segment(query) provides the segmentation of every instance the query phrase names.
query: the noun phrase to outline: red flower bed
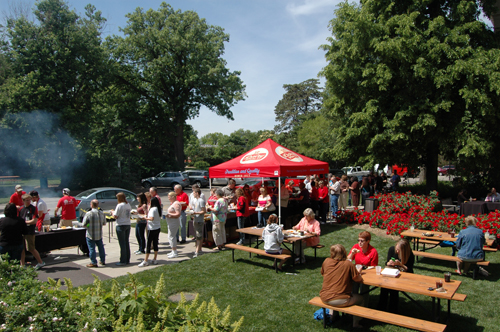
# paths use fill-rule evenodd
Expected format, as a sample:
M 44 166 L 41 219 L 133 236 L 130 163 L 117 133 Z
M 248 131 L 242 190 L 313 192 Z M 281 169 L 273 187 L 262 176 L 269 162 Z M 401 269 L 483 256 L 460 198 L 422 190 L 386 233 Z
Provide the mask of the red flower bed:
M 365 224 L 387 230 L 387 234 L 398 235 L 415 224 L 415 228 L 428 230 L 441 231 L 445 232 L 449 229 L 454 229 L 458 232 L 465 227 L 464 221 L 465 217 L 455 214 L 449 214 L 447 210 L 443 210 L 438 197 L 438 193 L 434 191 L 428 196 L 420 196 L 414 195 L 410 192 L 402 194 L 396 193 L 375 196 L 379 201 L 379 208 L 372 212 L 361 212 L 360 210 L 346 211 L 339 212 L 337 218 L 337 222 Z M 477 227 L 492 234 L 499 236 L 500 214 L 498 210 L 487 215 L 475 215 L 478 220 Z

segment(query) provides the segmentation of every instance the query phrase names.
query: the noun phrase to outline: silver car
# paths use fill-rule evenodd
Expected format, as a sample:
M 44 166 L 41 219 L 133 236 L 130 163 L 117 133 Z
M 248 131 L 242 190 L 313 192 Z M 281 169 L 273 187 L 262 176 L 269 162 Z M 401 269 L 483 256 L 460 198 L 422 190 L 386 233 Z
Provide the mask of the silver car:
M 87 211 L 90 209 L 90 203 L 93 199 L 97 199 L 99 202 L 99 207 L 106 211 L 106 210 L 115 209 L 117 204 L 118 204 L 116 196 L 119 192 L 124 192 L 127 202 L 131 204 L 132 209 L 135 209 L 138 202 L 136 198 L 136 194 L 130 191 L 121 188 L 113 187 L 101 187 L 99 188 L 94 188 L 86 190 L 77 195 L 76 194 L 77 205 L 76 210 L 80 211 L 80 215 L 82 215 L 80 209 Z
M 170 187 L 174 188 L 175 185 L 180 184 L 183 188 L 189 185 L 189 178 L 185 175 L 178 171 L 168 171 L 166 172 L 162 172 L 158 174 L 154 177 L 143 179 L 141 181 L 143 187 L 148 190 L 151 186 L 160 187 Z

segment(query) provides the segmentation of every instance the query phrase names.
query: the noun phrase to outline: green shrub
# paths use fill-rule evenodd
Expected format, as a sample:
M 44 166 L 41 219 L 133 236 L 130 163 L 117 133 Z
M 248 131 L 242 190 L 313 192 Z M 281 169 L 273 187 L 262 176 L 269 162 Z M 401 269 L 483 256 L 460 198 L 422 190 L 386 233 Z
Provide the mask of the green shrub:
M 231 322 L 229 305 L 223 313 L 217 306 L 213 298 L 208 305 L 205 301 L 200 304 L 198 296 L 189 304 L 182 293 L 179 304 L 168 301 L 163 274 L 159 278 L 155 288 L 138 283 L 134 275 L 129 274 L 129 280 L 122 288 L 115 279 L 110 291 L 103 288 L 100 280 L 94 274 L 94 285 L 85 289 L 73 287 L 71 280 L 65 278 L 66 290 L 61 290 L 61 283 L 49 278 L 48 284 L 37 280 L 35 271 L 30 268 L 23 268 L 3 260 L 0 265 L 0 330 L 13 331 L 156 331 L 238 331 L 243 323 L 243 317 L 237 322 Z
M 198 161 L 194 163 L 194 165 L 195 169 L 204 170 L 208 170 L 210 166 L 210 164 L 208 162 L 204 161 Z

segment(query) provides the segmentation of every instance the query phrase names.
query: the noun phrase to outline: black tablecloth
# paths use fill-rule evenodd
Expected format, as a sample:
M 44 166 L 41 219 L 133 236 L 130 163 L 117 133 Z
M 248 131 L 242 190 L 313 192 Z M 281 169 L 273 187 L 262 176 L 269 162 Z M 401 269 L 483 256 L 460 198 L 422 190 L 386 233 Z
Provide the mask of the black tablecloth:
M 460 214 L 466 216 L 478 214 L 488 214 L 488 213 L 496 210 L 500 210 L 500 202 L 493 202 L 477 201 L 474 201 L 470 202 L 466 202 L 461 204 L 460 209 Z
M 73 229 L 69 230 L 52 231 L 45 233 L 37 233 L 35 240 L 35 245 L 38 252 L 46 252 L 58 249 L 75 246 L 79 246 L 80 250 L 84 253 L 88 253 L 88 249 L 86 241 L 86 229 Z
M 492 212 L 496 210 L 500 210 L 500 202 L 486 202 L 486 207 L 487 205 L 488 212 Z

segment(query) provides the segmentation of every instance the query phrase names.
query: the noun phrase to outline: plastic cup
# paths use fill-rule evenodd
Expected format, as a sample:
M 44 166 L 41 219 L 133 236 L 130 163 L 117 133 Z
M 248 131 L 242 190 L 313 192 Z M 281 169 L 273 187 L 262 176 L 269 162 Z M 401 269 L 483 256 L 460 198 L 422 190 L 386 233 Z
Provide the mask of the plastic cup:
M 443 287 L 443 282 L 442 280 L 438 280 L 437 282 L 436 280 L 436 288 L 440 288 Z
M 361 264 L 356 264 L 356 268 L 358 271 L 361 270 L 362 266 Z
M 379 275 L 381 274 L 382 267 L 380 266 L 376 266 L 376 274 Z
M 444 278 L 445 282 L 450 282 L 451 280 L 451 273 L 449 272 L 445 272 L 444 274 Z

